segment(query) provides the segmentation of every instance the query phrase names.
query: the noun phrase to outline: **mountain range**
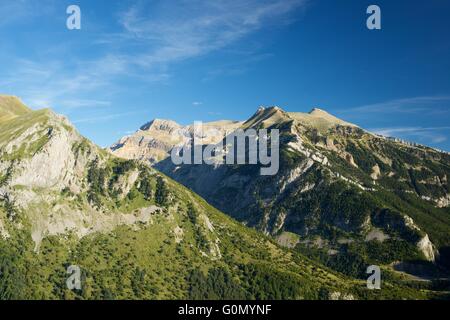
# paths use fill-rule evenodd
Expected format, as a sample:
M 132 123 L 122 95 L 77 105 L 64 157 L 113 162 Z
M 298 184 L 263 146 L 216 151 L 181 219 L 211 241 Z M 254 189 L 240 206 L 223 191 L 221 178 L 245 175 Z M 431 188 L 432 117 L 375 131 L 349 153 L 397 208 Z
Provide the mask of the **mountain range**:
M 448 298 L 448 281 L 433 279 L 446 277 L 446 249 L 449 245 L 448 181 L 449 155 L 421 146 L 409 146 L 374 135 L 317 109 L 308 114 L 288 113 L 278 108 L 261 109 L 247 121 L 223 121 L 206 124 L 215 134 L 203 141 L 219 143 L 217 132 L 225 133 L 241 128 L 279 128 L 281 133 L 281 159 L 280 174 L 268 177 L 260 176 L 256 166 L 171 165 L 169 152 L 176 144 L 189 143 L 188 134 L 193 129 L 165 120 L 155 120 L 143 126 L 132 136 L 126 137 L 107 150 L 100 148 L 80 134 L 67 118 L 47 109 L 32 111 L 16 97 L 0 96 L 0 299 L 413 299 Z M 383 271 L 383 290 L 367 290 L 365 268 L 377 262 Z M 80 266 L 82 289 L 72 290 L 66 286 L 68 266 Z M 407 272 L 421 270 L 420 278 L 431 272 L 433 281 L 419 281 Z
M 280 133 L 280 172 L 273 176 L 260 176 L 258 166 L 217 164 L 209 165 L 174 165 L 170 157 L 170 150 L 180 143 L 192 143 L 187 132 L 192 132 L 193 125 L 183 127 L 172 121 L 155 120 L 145 125 L 132 135 L 123 138 L 109 149 L 117 156 L 146 162 L 202 196 L 212 205 L 245 224 L 273 237 L 282 245 L 297 249 L 330 267 L 353 276 L 362 276 L 366 263 L 389 265 L 393 268 L 424 276 L 438 271 L 425 271 L 424 260 L 447 269 L 450 240 L 449 178 L 450 174 L 450 154 L 428 147 L 374 134 L 317 108 L 307 113 L 287 112 L 278 107 L 260 108 L 246 121 L 221 121 L 204 124 L 203 139 L 216 144 L 225 137 L 220 135 L 221 130 L 229 133 L 239 129 L 278 129 Z M 345 261 L 352 256 L 352 262 Z

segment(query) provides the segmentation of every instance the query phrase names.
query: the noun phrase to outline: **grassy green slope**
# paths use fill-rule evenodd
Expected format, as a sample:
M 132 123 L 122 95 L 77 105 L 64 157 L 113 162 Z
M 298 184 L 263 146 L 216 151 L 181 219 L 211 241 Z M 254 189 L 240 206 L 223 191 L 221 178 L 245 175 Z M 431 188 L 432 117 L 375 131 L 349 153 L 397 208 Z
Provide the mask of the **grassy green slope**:
M 0 297 L 5 299 L 14 298 L 37 299 L 208 299 L 328 299 L 332 292 L 340 292 L 348 297 L 375 299 L 380 298 L 426 298 L 436 295 L 426 290 L 419 290 L 396 283 L 386 282 L 384 290 L 375 292 L 365 288 L 365 282 L 354 280 L 323 267 L 295 251 L 280 247 L 269 238 L 238 223 L 209 205 L 202 199 L 185 188 L 167 178 L 160 184 L 161 176 L 148 168 L 141 166 L 141 175 L 150 185 L 151 193 L 137 186 L 123 201 L 115 201 L 108 191 L 98 191 L 98 204 L 104 211 L 113 211 L 158 205 L 163 209 L 154 213 L 150 223 L 130 226 L 120 226 L 107 233 L 94 233 L 79 240 L 74 235 L 46 237 L 41 245 L 39 253 L 33 252 L 34 244 L 27 229 L 17 230 L 5 217 L 4 209 L 0 209 L 0 215 L 12 237 L 0 241 L 0 268 L 3 276 L 0 280 Z M 71 291 L 66 288 L 66 268 L 70 265 L 78 265 L 83 269 L 82 291 Z M 184 230 L 182 240 L 176 241 L 174 225 Z M 211 250 L 217 244 L 221 255 L 210 255 Z M 26 216 L 19 214 L 22 225 L 28 225 Z M 129 162 L 120 162 L 120 167 L 133 167 Z M 211 223 L 213 229 L 203 222 L 205 215 Z M 113 179 L 114 168 L 104 179 Z M 61 201 L 73 202 L 71 194 Z M 94 189 L 96 181 L 92 180 L 90 192 Z
M 23 115 L 29 112 L 31 112 L 31 109 L 30 109 L 23 104 L 17 97 L 15 97 L 0 95 L 0 124 L 1 122 L 6 121 L 15 117 Z

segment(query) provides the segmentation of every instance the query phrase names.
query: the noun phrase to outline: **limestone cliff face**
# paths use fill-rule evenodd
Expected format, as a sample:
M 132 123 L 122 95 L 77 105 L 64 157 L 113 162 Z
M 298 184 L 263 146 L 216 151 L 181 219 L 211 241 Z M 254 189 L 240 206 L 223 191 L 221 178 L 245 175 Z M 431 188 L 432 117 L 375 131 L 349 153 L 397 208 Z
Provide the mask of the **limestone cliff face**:
M 99 151 L 97 147 L 90 143 L 81 136 L 65 117 L 57 115 L 48 109 L 39 111 L 30 112 L 26 115 L 15 119 L 18 124 L 23 123 L 23 127 L 12 126 L 13 130 L 3 131 L 2 136 L 10 135 L 10 139 L 0 142 L 0 149 L 3 153 L 0 162 L 1 171 L 8 173 L 7 185 L 8 189 L 28 189 L 31 193 L 33 190 L 44 189 L 59 192 L 65 188 L 69 189 L 74 192 L 81 192 L 83 188 L 82 184 L 85 177 L 87 163 L 96 157 Z M 17 199 L 19 205 L 28 202 L 18 194 Z M 80 153 L 76 146 L 85 146 L 84 153 Z
M 418 249 L 422 252 L 428 261 L 430 261 L 434 262 L 436 258 L 435 254 L 435 250 L 436 251 L 434 246 L 431 242 L 427 234 L 417 243 L 417 245 Z
M 125 211 L 105 212 L 105 208 L 97 207 L 85 199 L 89 189 L 88 172 L 94 161 L 100 169 L 112 156 L 80 135 L 67 119 L 49 110 L 32 111 L 21 107 L 15 114 L 15 105 L 20 105 L 16 98 L 0 100 L 0 102 L 8 105 L 8 117 L 4 117 L 0 124 L 0 236 L 7 239 L 10 235 L 9 228 L 21 229 L 25 223 L 30 227 L 31 236 L 36 245 L 35 250 L 39 250 L 40 243 L 46 236 L 74 234 L 81 238 L 95 232 L 109 232 L 119 225 L 134 225 L 151 222 L 151 215 L 160 208 L 153 206 L 130 213 Z M 137 183 L 140 172 L 135 169 L 121 174 L 111 187 L 117 194 L 119 201 L 125 197 Z M 4 209 L 7 215 L 1 214 Z
M 449 207 L 450 205 L 450 194 L 445 195 L 447 196 L 442 196 L 442 197 L 436 200 L 437 206 L 441 208 Z
M 40 150 L 33 154 L 28 158 L 22 158 L 18 163 L 14 165 L 14 173 L 11 179 L 10 186 L 27 186 L 33 188 L 50 188 L 56 190 L 61 190 L 65 187 L 69 187 L 75 191 L 82 189 L 80 183 L 84 175 L 85 165 L 89 160 L 89 156 L 84 157 L 74 152 L 73 147 L 76 143 L 81 143 L 83 139 L 68 122 L 65 118 L 61 117 L 49 112 L 48 117 L 48 122 L 22 135 L 39 135 L 39 130 L 43 130 L 43 136 L 35 138 L 47 140 L 42 146 Z M 17 143 L 17 141 L 11 141 L 9 145 Z

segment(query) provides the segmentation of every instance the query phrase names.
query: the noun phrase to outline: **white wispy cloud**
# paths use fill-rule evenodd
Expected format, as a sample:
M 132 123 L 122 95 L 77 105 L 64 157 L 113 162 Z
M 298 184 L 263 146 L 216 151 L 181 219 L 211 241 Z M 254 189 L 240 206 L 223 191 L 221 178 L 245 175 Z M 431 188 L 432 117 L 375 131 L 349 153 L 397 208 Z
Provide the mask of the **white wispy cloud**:
M 426 96 L 396 99 L 379 103 L 365 105 L 345 110 L 343 112 L 370 113 L 418 113 L 422 112 L 435 113 L 450 112 L 450 96 L 443 95 L 441 96 Z
M 21 59 L 16 59 L 12 61 L 15 67 L 11 70 L 3 73 L 0 82 L 0 86 L 6 93 L 11 92 L 22 97 L 25 102 L 31 107 L 36 108 L 41 108 L 48 107 L 68 109 L 91 106 L 96 107 L 109 105 L 109 100 L 82 99 L 83 95 L 94 92 L 94 90 L 111 83 L 104 77 L 101 69 L 101 65 L 95 67 L 83 68 L 74 71 L 62 63 L 57 61 L 52 61 L 36 62 L 31 60 Z
M 63 105 L 69 108 L 74 108 L 93 107 L 107 107 L 111 105 L 111 101 L 94 100 L 84 99 L 86 100 L 80 99 L 76 100 L 70 100 L 62 101 Z
M 157 64 L 165 64 L 203 55 L 224 48 L 251 33 L 259 30 L 266 26 L 285 24 L 289 14 L 306 3 L 306 0 L 239 0 L 217 1 L 199 0 L 189 1 L 177 0 L 169 2 L 158 2 L 158 4 L 139 1 L 121 16 L 120 21 L 128 33 L 128 37 L 122 38 L 132 39 L 144 45 L 149 44 L 146 52 L 135 56 L 132 62 L 148 67 Z
M 206 55 L 215 51 L 223 50 L 252 33 L 271 26 L 280 26 L 290 22 L 294 11 L 303 7 L 307 0 L 239 0 L 217 1 L 204 0 L 148 1 L 137 0 L 128 5 L 125 10 L 117 14 L 120 28 L 108 33 L 90 33 L 91 42 L 98 50 L 91 56 L 84 58 L 71 54 L 79 43 L 69 41 L 51 46 L 46 45 L 32 54 L 24 54 L 22 58 L 3 53 L 2 59 L 10 61 L 0 71 L 0 87 L 4 92 L 21 96 L 25 102 L 34 108 L 53 107 L 63 112 L 78 108 L 97 107 L 109 107 L 113 95 L 127 88 L 121 87 L 121 82 L 132 79 L 135 84 L 146 86 L 150 83 L 165 83 L 171 80 L 173 65 L 178 62 Z M 29 17 L 41 18 L 53 14 L 59 19 L 65 18 L 53 12 L 56 8 L 60 8 L 58 0 L 43 0 L 38 3 L 32 0 L 0 1 L 0 28 L 7 24 L 17 24 Z M 227 71 L 220 70 L 209 77 L 215 77 Z M 86 123 L 90 119 L 80 119 Z
M 448 138 L 448 134 L 450 130 L 450 126 L 444 126 L 440 127 L 397 127 L 381 128 L 377 128 L 369 129 L 369 131 L 385 136 L 394 137 L 398 137 L 407 139 L 418 140 L 423 142 L 440 143 L 445 142 Z
M 446 95 L 437 95 L 433 96 L 421 96 L 397 99 L 341 110 L 343 116 L 349 119 L 369 119 L 373 124 L 373 121 L 382 122 L 388 121 L 391 119 L 397 119 L 397 123 L 403 123 L 403 126 L 370 128 L 367 130 L 385 136 L 396 137 L 425 144 L 437 144 L 448 140 L 450 130 L 450 126 L 427 126 L 407 125 L 409 118 L 428 120 L 427 123 L 433 123 L 437 119 L 439 120 L 449 116 L 450 112 L 450 96 Z
M 117 113 L 101 115 L 91 117 L 76 119 L 71 122 L 75 124 L 84 123 L 95 123 L 104 122 L 110 120 L 137 114 L 142 113 L 140 112 L 133 111 L 131 112 Z
M 195 106 L 199 106 L 203 105 L 203 102 L 197 101 L 192 102 L 192 105 Z

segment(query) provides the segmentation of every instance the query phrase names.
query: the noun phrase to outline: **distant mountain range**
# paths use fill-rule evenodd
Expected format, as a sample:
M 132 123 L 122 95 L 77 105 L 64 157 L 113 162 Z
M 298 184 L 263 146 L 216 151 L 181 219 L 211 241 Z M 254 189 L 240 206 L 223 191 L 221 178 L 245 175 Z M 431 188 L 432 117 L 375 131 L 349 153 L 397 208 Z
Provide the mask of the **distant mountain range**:
M 123 139 L 108 152 L 81 136 L 68 119 L 48 109 L 32 111 L 16 97 L 0 96 L 0 299 L 415 299 L 448 298 L 448 282 L 417 282 L 414 277 L 395 270 L 421 267 L 435 277 L 445 278 L 439 256 L 448 244 L 448 211 L 447 156 L 427 149 L 406 147 L 380 138 L 317 110 L 309 114 L 290 114 L 277 108 L 261 109 L 247 122 L 220 122 L 209 124 L 219 130 L 267 126 L 282 130 L 282 163 L 279 175 L 268 177 L 257 176 L 254 166 L 182 166 L 175 171 L 166 155 L 173 146 L 184 141 L 189 127 L 181 127 L 170 121 L 154 121 L 142 127 L 135 135 Z M 383 290 L 367 290 L 365 270 L 369 263 L 379 263 L 383 273 Z M 71 290 L 66 286 L 67 270 L 72 264 L 81 268 L 81 290 Z M 192 191 L 163 174 L 158 168 L 192 188 L 235 219 L 216 209 Z M 354 150 L 371 153 L 363 156 Z M 245 222 L 250 228 L 235 220 Z

